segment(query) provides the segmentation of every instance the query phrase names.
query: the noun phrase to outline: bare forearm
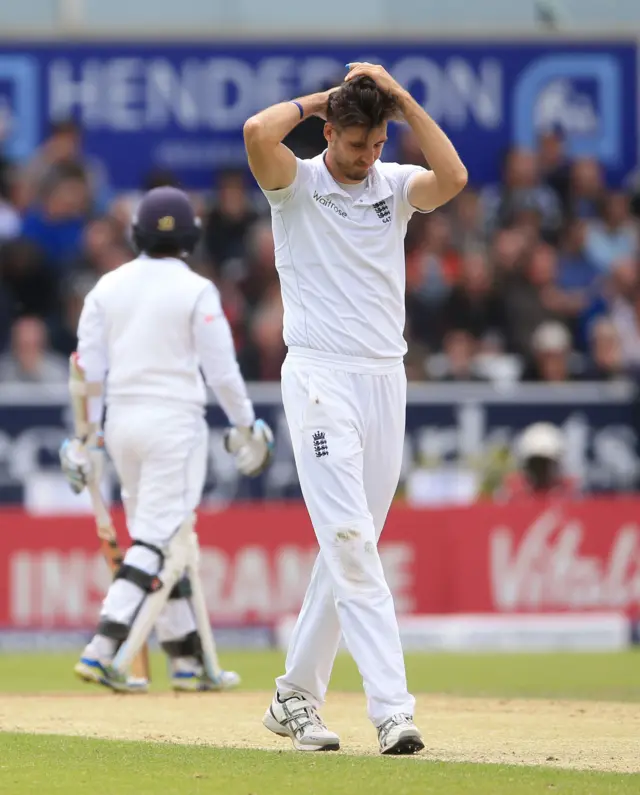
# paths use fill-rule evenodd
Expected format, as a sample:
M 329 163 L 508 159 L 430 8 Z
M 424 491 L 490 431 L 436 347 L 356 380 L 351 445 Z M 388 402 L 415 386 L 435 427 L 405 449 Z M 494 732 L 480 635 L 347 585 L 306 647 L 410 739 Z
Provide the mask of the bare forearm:
M 250 136 L 258 137 L 267 144 L 273 144 L 274 147 L 282 141 L 302 120 L 299 109 L 294 102 L 299 103 L 303 109 L 303 119 L 322 111 L 326 108 L 326 94 L 319 93 L 298 98 L 294 101 L 284 102 L 271 106 L 251 117 L 245 124 L 245 137 Z
M 438 180 L 455 184 L 466 181 L 467 172 L 452 143 L 438 125 L 409 93 L 403 91 L 398 98 L 400 109 L 404 118 L 414 132 L 421 150 Z

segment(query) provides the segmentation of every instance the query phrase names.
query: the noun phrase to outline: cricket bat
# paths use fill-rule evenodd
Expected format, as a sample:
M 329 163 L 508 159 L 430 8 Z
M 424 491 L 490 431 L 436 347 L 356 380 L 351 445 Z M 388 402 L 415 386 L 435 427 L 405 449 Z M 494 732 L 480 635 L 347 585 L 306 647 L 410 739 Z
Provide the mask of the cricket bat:
M 101 551 L 110 569 L 114 574 L 122 562 L 123 555 L 118 543 L 117 536 L 110 514 L 103 500 L 97 483 L 91 481 L 87 486 L 91 501 L 96 524 L 97 532 L 101 545 Z M 144 678 L 150 681 L 150 668 L 148 646 L 145 644 L 139 653 L 134 659 L 131 668 L 131 675 L 136 678 Z

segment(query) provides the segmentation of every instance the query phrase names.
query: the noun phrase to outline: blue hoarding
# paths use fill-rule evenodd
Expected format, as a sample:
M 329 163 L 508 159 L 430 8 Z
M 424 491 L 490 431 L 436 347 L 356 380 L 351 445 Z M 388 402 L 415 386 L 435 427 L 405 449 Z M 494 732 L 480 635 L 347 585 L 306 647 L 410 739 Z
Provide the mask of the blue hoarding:
M 482 184 L 497 179 L 501 157 L 511 141 L 530 147 L 540 129 L 552 125 L 564 129 L 571 154 L 598 156 L 615 184 L 637 164 L 637 45 L 633 42 L 443 42 L 263 43 L 111 43 L 0 45 L 0 115 L 10 123 L 7 147 L 10 157 L 25 158 L 43 136 L 50 120 L 74 114 L 86 130 L 86 150 L 105 161 L 116 188 L 137 188 L 150 168 L 161 167 L 175 171 L 187 187 L 208 187 L 218 167 L 245 163 L 241 125 L 251 114 L 268 105 L 317 90 L 321 84 L 343 78 L 346 62 L 365 60 L 384 64 L 448 132 L 464 159 L 473 183 Z M 393 134 L 388 153 L 393 156 Z

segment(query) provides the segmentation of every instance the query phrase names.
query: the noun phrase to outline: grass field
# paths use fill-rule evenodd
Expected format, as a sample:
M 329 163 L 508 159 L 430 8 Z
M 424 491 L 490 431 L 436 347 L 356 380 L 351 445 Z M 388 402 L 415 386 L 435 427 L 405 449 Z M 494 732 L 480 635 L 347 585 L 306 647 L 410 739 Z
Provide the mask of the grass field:
M 416 718 L 425 736 L 427 749 L 416 758 L 385 758 L 378 756 L 375 732 L 367 720 L 359 675 L 348 656 L 338 657 L 324 717 L 341 735 L 343 751 L 328 755 L 294 754 L 289 742 L 270 735 L 259 723 L 282 665 L 282 655 L 274 652 L 245 652 L 223 655 L 224 666 L 241 671 L 244 687 L 236 693 L 177 696 L 168 692 L 163 658 L 153 656 L 153 693 L 147 696 L 118 696 L 75 680 L 71 673 L 74 655 L 0 655 L 0 794 L 9 795 L 32 793 L 86 793 L 87 789 L 109 795 L 132 793 L 224 793 L 228 795 L 277 795 L 305 790 L 316 795 L 351 793 L 470 793 L 577 793 L 640 793 L 640 656 L 633 652 L 617 654 L 491 655 L 407 655 L 409 686 L 417 698 Z

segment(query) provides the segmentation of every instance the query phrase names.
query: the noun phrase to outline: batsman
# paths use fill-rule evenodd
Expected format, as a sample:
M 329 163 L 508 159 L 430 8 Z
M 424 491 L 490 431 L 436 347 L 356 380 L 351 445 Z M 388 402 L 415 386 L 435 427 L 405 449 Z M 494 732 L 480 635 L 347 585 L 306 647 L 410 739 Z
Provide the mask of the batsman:
M 198 572 L 198 543 L 195 531 L 195 512 L 200 502 L 206 473 L 208 431 L 205 418 L 206 385 L 211 387 L 230 423 L 224 441 L 241 474 L 254 477 L 268 465 L 274 444 L 271 429 L 257 419 L 238 366 L 231 334 L 215 285 L 193 272 L 185 261 L 198 242 L 201 227 L 187 196 L 176 188 L 162 187 L 145 194 L 132 224 L 132 237 L 140 256 L 103 277 L 87 295 L 79 321 L 77 352 L 72 356 L 70 381 L 76 436 L 63 442 L 60 451 L 62 470 L 76 493 L 87 487 L 93 495 L 100 472 L 101 419 L 105 413 L 104 441 L 119 478 L 131 543 L 102 604 L 97 630 L 74 669 L 80 677 L 126 693 L 147 686 L 129 675 L 132 664 L 154 628 L 159 642 L 168 657 L 174 690 L 226 690 L 239 684 L 238 674 L 220 669 Z

